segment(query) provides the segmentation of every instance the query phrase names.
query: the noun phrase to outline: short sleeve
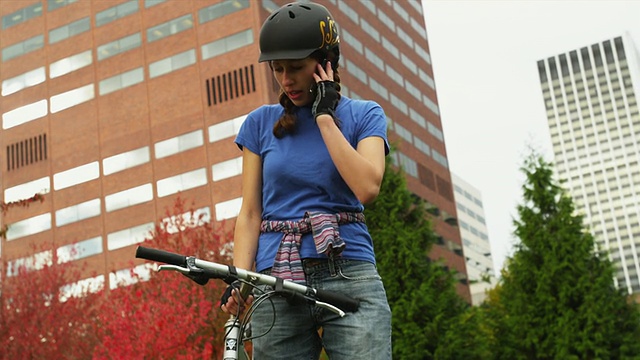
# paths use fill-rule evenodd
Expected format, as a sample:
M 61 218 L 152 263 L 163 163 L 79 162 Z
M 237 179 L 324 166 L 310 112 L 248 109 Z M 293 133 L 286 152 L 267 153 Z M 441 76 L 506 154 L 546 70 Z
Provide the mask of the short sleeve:
M 367 101 L 364 109 L 362 119 L 358 121 L 357 132 L 357 140 L 358 142 L 366 138 L 374 136 L 382 138 L 384 140 L 385 148 L 385 154 L 388 154 L 390 150 L 387 137 L 387 123 L 386 116 L 381 106 L 372 101 Z
M 234 142 L 241 150 L 245 147 L 252 152 L 256 154 L 260 154 L 260 135 L 259 126 L 260 124 L 254 111 L 247 116 L 245 120 L 241 126 L 237 136 Z

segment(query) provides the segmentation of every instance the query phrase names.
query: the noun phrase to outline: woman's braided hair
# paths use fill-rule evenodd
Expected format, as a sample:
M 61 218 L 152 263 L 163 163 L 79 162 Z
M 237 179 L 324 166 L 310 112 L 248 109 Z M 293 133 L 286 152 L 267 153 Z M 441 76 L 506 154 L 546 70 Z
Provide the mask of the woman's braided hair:
M 296 107 L 283 90 L 281 89 L 279 96 L 279 103 L 284 107 L 284 113 L 274 126 L 273 133 L 276 138 L 282 138 L 287 134 L 291 134 L 295 132 L 297 119 L 295 115 L 295 109 Z M 340 91 L 340 77 L 337 63 L 334 64 L 335 57 L 333 53 L 329 52 L 328 56 L 324 56 L 327 54 L 321 51 L 316 51 L 309 56 L 320 63 L 326 58 L 331 61 L 334 71 L 334 81 L 336 84 L 337 90 Z M 338 119 L 334 119 L 338 125 Z

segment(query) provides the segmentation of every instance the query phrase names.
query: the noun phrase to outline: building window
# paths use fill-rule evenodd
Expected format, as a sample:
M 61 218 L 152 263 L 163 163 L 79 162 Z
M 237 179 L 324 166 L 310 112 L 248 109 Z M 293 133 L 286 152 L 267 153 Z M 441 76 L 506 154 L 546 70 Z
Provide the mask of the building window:
M 360 3 L 364 6 L 374 15 L 376 15 L 377 14 L 376 9 L 376 7 L 373 1 L 367 0 L 360 0 Z
M 418 69 L 418 74 L 420 79 L 431 88 L 435 90 L 435 83 L 433 79 L 433 78 L 426 73 L 421 69 Z
M 410 131 L 401 125 L 396 123 L 395 128 L 395 132 L 402 138 L 406 141 L 411 144 L 413 143 L 413 136 Z
M 89 16 L 76 21 L 58 28 L 54 29 L 49 32 L 49 44 L 53 44 L 80 34 L 90 30 L 90 21 Z
M 47 0 L 47 10 L 49 11 L 53 11 L 60 8 L 76 2 L 79 0 Z
M 346 68 L 348 72 L 365 84 L 368 84 L 368 77 L 365 71 L 363 70 L 352 62 L 348 60 L 346 60 L 345 64 L 345 68 Z
M 369 83 L 370 87 L 373 91 L 384 99 L 389 101 L 389 94 L 388 89 L 381 84 L 376 81 L 373 77 L 369 77 Z
M 216 216 L 216 220 L 220 221 L 233 218 L 238 216 L 242 202 L 242 197 L 230 200 L 218 203 L 215 206 Z
M 151 43 L 152 42 L 181 32 L 185 30 L 191 29 L 193 26 L 193 19 L 191 14 L 190 14 L 177 18 L 156 26 L 152 27 L 147 30 L 147 42 Z
M 40 2 L 21 9 L 13 13 L 6 15 L 2 17 L 2 28 L 3 30 L 15 25 L 28 21 L 28 20 L 42 15 L 42 4 Z
M 17 108 L 7 112 L 2 115 L 3 125 L 3 129 L 8 129 L 34 120 L 43 117 L 47 115 L 48 108 L 47 103 L 45 99 Z
M 354 23 L 359 24 L 359 17 L 357 13 L 350 7 L 348 6 L 346 1 L 342 1 L 338 2 L 338 7 L 345 15 L 351 19 Z
M 396 30 L 396 32 L 400 39 L 404 42 L 405 42 L 412 50 L 414 45 L 413 40 L 410 36 L 399 27 L 397 27 Z
M 414 144 L 418 150 L 419 150 L 425 154 L 431 156 L 431 151 L 429 145 L 424 142 L 418 138 L 416 136 L 414 139 Z
M 97 49 L 97 56 L 99 61 L 106 59 L 113 56 L 141 46 L 141 37 L 140 33 L 136 33 L 111 42 L 100 46 Z
M 396 26 L 394 22 L 385 13 L 379 9 L 378 10 L 378 16 L 381 22 L 386 26 L 394 33 L 396 32 Z
M 100 95 L 105 95 L 125 88 L 139 83 L 143 82 L 144 78 L 144 71 L 142 67 L 119 74 L 109 78 L 103 80 L 99 82 L 99 91 Z
M 103 250 L 102 245 L 102 237 L 98 236 L 90 239 L 81 241 L 73 244 L 62 246 L 57 249 L 57 263 L 64 263 L 88 257 L 94 255 L 102 253 Z
M 427 35 L 425 27 L 413 18 L 410 18 L 410 23 L 412 27 L 423 39 L 427 40 Z M 416 44 L 413 45 L 417 46 Z M 412 4 L 412 2 L 409 3 Z
M 416 161 L 410 158 L 406 155 L 400 152 L 399 151 L 398 156 L 399 164 L 404 170 L 407 174 L 416 177 L 418 176 L 417 164 Z
M 149 263 L 144 263 L 135 267 L 127 269 L 123 269 L 110 273 L 109 276 L 110 289 L 113 290 L 119 287 L 131 285 L 140 281 L 146 281 L 150 279 L 151 273 L 152 268 L 153 270 L 153 265 Z
M 202 24 L 244 9 L 249 7 L 249 0 L 226 0 L 220 3 L 201 9 L 198 13 L 199 23 Z
M 372 51 L 368 48 L 365 48 L 365 57 L 372 63 L 382 71 L 386 70 L 385 69 L 385 65 L 383 60 Z
M 427 108 L 433 112 L 435 114 L 439 116 L 439 109 L 438 107 L 428 96 L 424 95 L 423 98 L 423 102 Z
M 432 156 L 434 160 L 443 166 L 443 167 L 448 168 L 448 162 L 446 158 L 441 154 L 435 150 L 432 149 Z
M 242 173 L 242 157 L 239 157 L 232 159 L 215 164 L 212 167 L 212 177 L 213 181 L 218 181 L 239 175 Z
M 399 50 L 392 42 L 388 40 L 384 37 L 382 37 L 382 43 L 384 48 L 395 57 L 398 59 L 400 58 L 400 54 Z
M 408 115 L 408 107 L 406 103 L 392 93 L 390 95 L 390 101 L 392 104 L 394 106 L 403 113 L 403 114 Z
M 253 33 L 252 29 L 248 29 L 234 34 L 209 43 L 202 45 L 201 49 L 202 51 L 202 60 L 205 60 L 224 54 L 253 43 Z
M 363 18 L 360 21 L 361 26 L 364 32 L 371 36 L 376 42 L 380 42 L 380 33 Z
M 407 11 L 403 8 L 402 8 L 398 2 L 393 2 L 393 8 L 396 12 L 405 22 L 409 22 L 409 15 Z
M 144 0 L 144 2 L 145 8 L 149 8 L 162 3 L 168 0 Z
M 104 275 L 99 275 L 94 277 L 83 279 L 70 284 L 65 285 L 60 288 L 59 301 L 63 303 L 73 297 L 78 298 L 85 296 L 89 293 L 96 293 L 104 288 Z
M 93 59 L 91 50 L 88 50 L 81 53 L 70 56 L 66 58 L 61 59 L 50 64 L 49 70 L 49 74 L 50 78 L 54 78 L 62 76 L 92 64 Z
M 416 63 L 415 63 L 405 55 L 403 54 L 401 54 L 401 61 L 412 73 L 417 74 L 417 68 L 418 70 Z
M 44 82 L 46 77 L 44 67 L 40 67 L 9 79 L 5 79 L 2 83 L 2 96 L 6 96 L 17 92 L 25 88 L 37 85 Z
M 51 113 L 56 113 L 75 106 L 85 102 L 93 99 L 95 95 L 94 92 L 94 84 L 89 84 L 82 87 L 78 88 L 56 95 L 52 96 L 50 99 L 51 108 L 50 109 Z
M 173 155 L 184 151 L 198 147 L 203 145 L 203 134 L 202 130 L 195 131 L 162 141 L 156 143 L 154 148 L 156 160 L 158 159 Z
M 107 247 L 109 251 L 121 248 L 142 242 L 146 239 L 149 234 L 154 228 L 154 222 L 148 223 L 136 226 L 126 229 L 110 233 L 107 236 Z
M 96 26 L 101 26 L 136 12 L 138 11 L 138 0 L 130 0 L 130 1 L 120 4 L 100 12 L 96 14 Z
M 425 118 L 412 108 L 409 108 L 409 117 L 417 124 L 423 128 L 427 128 L 427 122 Z
M 45 251 L 40 252 L 30 256 L 9 261 L 7 265 L 7 277 L 11 277 L 19 275 L 20 272 L 24 271 L 28 272 L 30 271 L 43 269 L 46 266 L 52 266 L 52 250 Z
M 150 161 L 149 146 L 140 148 L 116 155 L 103 159 L 103 173 L 105 176 L 137 166 L 146 163 Z
M 427 128 L 429 132 L 430 133 L 439 140 L 442 141 L 444 141 L 443 134 L 441 130 L 431 123 L 430 122 L 427 124 Z
M 193 64 L 196 62 L 195 49 L 189 50 L 161 60 L 151 63 L 149 67 L 150 78 L 158 77 L 183 68 Z
M 243 115 L 236 118 L 229 120 L 213 125 L 211 125 L 208 129 L 209 142 L 212 143 L 224 139 L 237 135 L 241 126 L 246 119 L 247 115 Z
M 206 185 L 207 182 L 206 169 L 202 168 L 157 181 L 157 189 L 158 197 L 162 197 L 177 193 L 178 192 Z
M 342 41 L 343 41 L 347 44 L 348 44 L 359 53 L 363 55 L 363 47 L 362 42 L 361 42 L 354 36 L 343 29 L 340 29 L 340 34 Z
M 386 66 L 387 74 L 389 77 L 402 87 L 404 87 L 404 80 L 400 73 L 397 72 L 397 71 L 387 64 Z
M 149 183 L 105 196 L 105 208 L 107 212 L 110 212 L 150 201 L 153 199 L 153 192 L 152 185 Z
M 18 57 L 29 53 L 42 48 L 44 45 L 44 35 L 38 35 L 33 37 L 2 49 L 2 61 L 4 62 Z
M 83 165 L 64 171 L 54 174 L 53 178 L 54 186 L 54 190 L 59 190 L 77 185 L 86 182 L 99 178 L 99 165 L 97 161 Z
M 419 89 L 412 84 L 407 80 L 406 82 L 405 80 L 405 89 L 415 98 L 419 101 L 422 99 L 422 94 Z
M 56 226 L 60 227 L 71 223 L 76 222 L 93 217 L 101 215 L 101 199 L 94 199 L 89 201 L 88 201 L 58 210 L 55 212 L 56 220 Z
M 45 194 L 50 192 L 50 177 L 43 177 L 35 180 L 8 188 L 4 190 L 4 201 L 7 203 L 21 200 L 33 197 L 36 194 Z
M 9 241 L 15 240 L 19 238 L 35 234 L 52 229 L 51 228 L 51 216 L 50 212 L 45 214 L 39 215 L 23 220 L 10 224 L 10 225 L 6 233 L 6 240 Z

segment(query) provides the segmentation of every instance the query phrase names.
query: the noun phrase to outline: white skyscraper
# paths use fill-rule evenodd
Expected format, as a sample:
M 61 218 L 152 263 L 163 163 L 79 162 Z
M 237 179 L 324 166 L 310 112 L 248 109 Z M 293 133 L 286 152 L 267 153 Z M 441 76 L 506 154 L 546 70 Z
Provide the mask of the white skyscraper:
M 640 244 L 640 117 L 638 110 L 637 98 L 640 70 L 636 51 L 630 38 L 627 34 L 538 61 L 538 69 L 555 158 L 555 167 L 558 177 L 574 200 L 578 212 L 584 215 L 585 226 L 595 237 L 597 249 L 608 252 L 616 271 L 615 280 L 617 287 L 627 290 L 629 294 L 640 293 L 640 264 L 639 260 Z
M 464 253 L 472 301 L 472 305 L 478 305 L 484 301 L 487 290 L 496 284 L 494 269 L 484 212 L 480 191 L 453 173 L 452 180 L 454 187 L 454 194 Z

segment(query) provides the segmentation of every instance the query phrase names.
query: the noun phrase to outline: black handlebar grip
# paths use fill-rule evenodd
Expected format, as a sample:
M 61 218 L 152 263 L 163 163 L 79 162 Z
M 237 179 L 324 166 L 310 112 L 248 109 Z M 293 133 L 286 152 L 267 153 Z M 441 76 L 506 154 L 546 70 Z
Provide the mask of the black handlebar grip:
M 354 312 L 358 310 L 359 306 L 359 300 L 354 299 L 348 296 L 344 295 L 334 292 L 323 290 L 318 289 L 316 292 L 316 296 L 318 300 L 331 304 L 337 307 L 346 312 Z
M 186 266 L 186 256 L 173 253 L 161 250 L 149 248 L 139 246 L 136 250 L 136 258 L 140 258 L 163 263 L 184 267 Z

